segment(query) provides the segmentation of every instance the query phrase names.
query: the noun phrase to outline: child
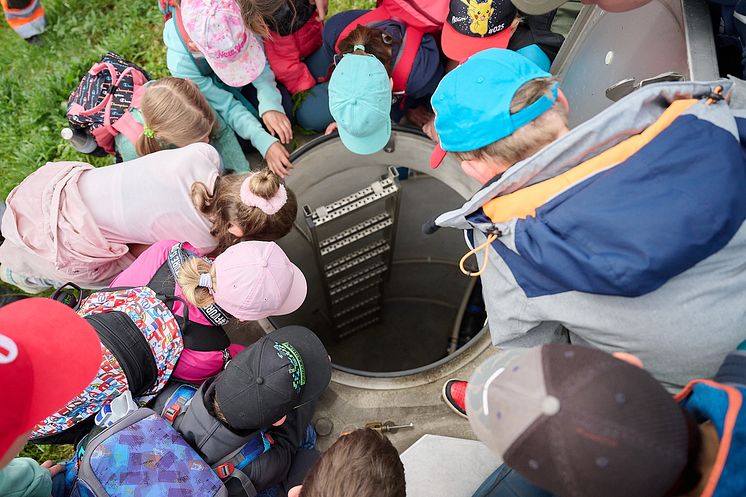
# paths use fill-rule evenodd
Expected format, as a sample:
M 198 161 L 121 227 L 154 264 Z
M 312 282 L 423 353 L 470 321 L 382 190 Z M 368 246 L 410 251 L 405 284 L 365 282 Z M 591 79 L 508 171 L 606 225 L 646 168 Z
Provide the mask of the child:
M 216 378 L 207 380 L 199 389 L 189 403 L 176 410 L 177 416 L 173 416 L 173 426 L 207 463 L 215 467 L 244 445 L 261 429 L 274 441 L 269 450 L 240 470 L 237 464 L 232 474 L 244 473 L 258 493 L 277 484 L 285 483 L 289 474 L 305 474 L 307 467 L 299 468 L 298 464 L 308 465 L 309 457 L 301 447 L 306 437 L 307 428 L 312 419 L 315 402 L 328 385 L 331 378 L 331 363 L 326 349 L 314 333 L 303 327 L 291 326 L 273 331 L 237 355 Z M 153 409 L 166 415 L 173 404 L 170 392 L 164 392 L 156 399 Z
M 432 99 L 441 146 L 433 155 L 431 165 L 436 168 L 447 150 L 456 156 L 464 173 L 485 186 L 463 209 L 439 216 L 435 225 L 465 229 L 479 261 L 481 279 L 493 344 L 508 348 L 560 340 L 589 345 L 607 351 L 627 350 L 639 356 L 653 375 L 671 389 L 679 388 L 695 377 L 712 377 L 724 355 L 742 341 L 746 317 L 739 295 L 746 285 L 742 264 L 746 241 L 746 199 L 742 194 L 746 181 L 741 139 L 736 132 L 736 117 L 741 113 L 739 87 L 714 83 L 671 83 L 640 89 L 570 132 L 567 128 L 567 103 L 552 77 L 524 57 L 509 50 L 489 49 L 476 54 L 444 77 Z M 450 405 L 463 410 L 463 389 L 454 381 L 445 396 Z M 729 104 L 723 97 L 729 90 L 733 98 Z
M 290 0 L 282 3 L 279 9 L 265 20 L 270 30 L 269 35 L 264 37 L 265 50 L 268 61 L 279 82 L 293 95 L 309 90 L 315 86 L 319 78 L 325 75 L 328 68 L 328 61 L 321 50 L 322 43 L 323 17 L 318 16 L 315 4 L 306 0 Z M 255 4 L 255 0 L 237 0 L 242 12 L 250 10 L 249 5 Z
M 746 389 L 746 357 L 741 349 L 728 356 L 713 380 L 694 380 L 673 398 L 640 364 L 593 349 L 563 344 L 551 344 L 494 356 L 481 365 L 471 377 L 467 395 L 468 417 L 475 434 L 505 461 L 473 497 L 495 497 L 519 494 L 526 497 L 596 497 L 677 497 L 736 497 L 746 494 L 746 481 L 743 477 L 743 459 L 746 448 L 746 409 L 741 405 Z M 520 481 L 519 475 L 529 481 Z
M 220 317 L 226 313 L 242 321 L 253 321 L 267 317 L 293 313 L 303 302 L 306 295 L 306 281 L 300 270 L 292 264 L 279 246 L 271 242 L 250 241 L 238 243 L 219 255 L 213 262 L 205 258 L 190 244 L 168 240 L 155 243 L 140 256 L 112 282 L 111 287 L 148 286 L 160 293 L 160 288 L 156 289 L 152 279 L 158 275 L 167 282 L 164 293 L 184 299 L 187 304 L 190 323 L 184 336 L 185 346 L 174 371 L 173 377 L 194 383 L 199 383 L 221 371 L 227 362 L 245 347 L 230 342 L 221 325 Z M 182 303 L 175 301 L 173 313 L 183 317 Z
M 35 424 L 68 401 L 82 389 L 96 375 L 102 356 L 99 338 L 89 324 L 64 304 L 48 299 L 33 298 L 12 303 L 0 309 L 0 389 L 3 393 L 4 412 L 0 419 L 0 495 L 23 497 L 49 497 L 53 490 L 52 478 L 65 472 L 63 466 L 47 461 L 41 466 L 29 458 L 15 458 L 28 441 L 28 433 Z
M 183 0 L 175 13 L 183 23 L 184 33 L 181 34 L 174 17 L 165 23 L 163 36 L 167 49 L 167 63 L 172 76 L 187 78 L 195 82 L 215 111 L 239 137 L 249 141 L 265 159 L 272 170 L 284 176 L 292 166 L 289 160 L 289 154 L 283 145 L 289 143 L 293 136 L 291 124 L 283 109 L 282 97 L 276 86 L 274 76 L 266 60 L 260 40 L 245 27 L 239 9 L 234 0 Z M 240 89 L 251 84 L 255 91 L 258 110 L 241 93 Z
M 307 475 L 302 485 L 291 489 L 287 497 L 345 497 L 354 495 L 356 497 L 405 497 L 406 491 L 404 468 L 397 451 L 388 439 L 382 433 L 365 428 L 342 435 L 320 458 Z
M 266 214 L 260 206 L 277 204 L 280 187 L 280 179 L 268 171 L 250 175 L 231 175 L 219 177 L 220 159 L 216 150 L 206 143 L 197 143 L 177 149 L 160 151 L 129 162 L 100 168 L 77 162 L 48 163 L 27 178 L 9 194 L 1 231 L 6 240 L 0 247 L 0 278 L 33 293 L 69 281 L 94 288 L 106 285 L 133 261 L 144 248 L 160 240 L 177 239 L 187 240 L 202 254 L 219 253 L 240 240 L 275 240 L 287 234 L 295 219 L 297 205 L 292 191 L 284 190 L 288 199 L 276 213 Z
M 328 20 L 324 28 L 323 36 L 324 50 L 330 64 L 334 59 L 339 63 L 339 54 L 356 53 L 373 55 L 381 62 L 387 76 L 391 78 L 395 95 L 390 108 L 391 119 L 398 123 L 406 114 L 411 123 L 417 126 L 422 126 L 427 113 L 428 100 L 444 73 L 439 47 L 434 36 L 426 33 L 422 37 L 410 68 L 405 67 L 396 72 L 397 64 L 401 62 L 406 40 L 407 26 L 403 23 L 393 19 L 373 23 L 372 25 L 359 25 L 347 34 L 347 27 L 368 12 L 361 9 L 339 13 Z M 325 112 L 324 107 L 332 109 L 340 97 L 329 89 L 327 96 L 318 92 L 327 88 L 326 84 L 314 90 L 311 98 L 307 98 L 295 113 L 299 123 L 306 115 L 317 116 L 318 122 L 313 129 L 321 130 L 336 117 Z M 346 92 L 361 81 L 350 81 Z M 355 46 L 363 46 L 365 50 L 356 50 Z
M 220 154 L 226 169 L 236 172 L 248 172 L 249 165 L 233 132 L 220 117 L 216 116 L 197 86 L 188 79 L 165 77 L 145 84 L 141 92 L 136 92 L 129 111 L 136 124 L 133 135 L 138 137 L 134 142 L 126 134 L 121 132 L 115 136 L 115 149 L 123 161 L 128 161 L 163 149 L 183 147 L 192 143 L 203 142 L 211 143 Z
M 452 68 L 472 55 L 480 51 L 491 48 L 505 48 L 515 51 L 528 58 L 543 70 L 548 71 L 564 40 L 563 36 L 551 32 L 551 25 L 557 10 L 538 16 L 522 16 L 509 0 L 493 0 L 486 2 L 478 2 L 474 0 L 452 0 L 443 30 L 442 43 L 443 52 L 451 61 L 448 68 Z

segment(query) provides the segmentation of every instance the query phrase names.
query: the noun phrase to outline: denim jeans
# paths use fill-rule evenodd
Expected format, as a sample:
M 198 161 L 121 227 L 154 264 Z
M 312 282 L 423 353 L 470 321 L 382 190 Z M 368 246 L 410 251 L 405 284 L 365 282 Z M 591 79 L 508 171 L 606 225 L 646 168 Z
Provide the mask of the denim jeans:
M 523 478 L 520 474 L 503 463 L 494 473 L 488 477 L 474 494 L 473 497 L 554 497 L 551 493 L 537 487 Z

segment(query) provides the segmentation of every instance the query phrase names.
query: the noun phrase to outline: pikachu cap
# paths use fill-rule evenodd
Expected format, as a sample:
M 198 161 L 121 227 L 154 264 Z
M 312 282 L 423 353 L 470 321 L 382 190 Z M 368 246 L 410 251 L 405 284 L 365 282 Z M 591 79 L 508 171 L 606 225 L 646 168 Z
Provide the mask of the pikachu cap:
M 507 48 L 513 32 L 511 27 L 517 12 L 510 0 L 450 0 L 449 12 L 443 27 L 442 40 L 442 48 L 445 55 L 450 59 L 460 62 L 480 51 L 491 48 Z
M 440 142 L 431 156 L 431 168 L 438 168 L 447 152 L 467 152 L 486 146 L 510 135 L 516 130 L 534 120 L 552 107 L 557 99 L 558 89 L 556 85 L 552 88 L 552 96 L 543 96 L 515 114 L 510 113 L 511 100 L 518 89 L 531 80 L 552 77 L 549 73 L 544 71 L 524 56 L 510 50 L 493 48 L 475 54 L 444 77 L 439 84 L 431 100 L 432 106 L 436 115 L 435 126 Z

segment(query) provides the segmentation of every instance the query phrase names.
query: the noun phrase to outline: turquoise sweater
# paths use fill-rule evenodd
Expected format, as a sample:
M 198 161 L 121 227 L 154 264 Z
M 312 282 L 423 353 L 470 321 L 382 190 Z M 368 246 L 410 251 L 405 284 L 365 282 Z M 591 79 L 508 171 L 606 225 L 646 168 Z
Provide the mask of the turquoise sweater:
M 167 50 L 167 65 L 172 75 L 176 77 L 188 78 L 195 82 L 218 115 L 241 137 L 250 141 L 255 148 L 264 156 L 271 145 L 278 140 L 264 130 L 263 126 L 246 107 L 229 92 L 216 85 L 214 79 L 215 75 L 209 76 L 203 76 L 180 39 L 172 19 L 165 22 L 163 37 Z M 252 84 L 256 87 L 259 104 L 258 112 L 260 116 L 269 111 L 276 111 L 284 113 L 281 100 L 281 95 L 276 85 L 274 75 L 267 62 L 264 70 Z
M 246 173 L 251 169 L 248 161 L 243 153 L 232 129 L 216 114 L 216 119 L 218 126 L 217 130 L 210 138 L 210 144 L 214 146 L 222 158 L 224 167 L 230 170 L 240 173 Z M 124 134 L 120 133 L 115 136 L 115 147 L 124 162 L 133 160 L 139 157 L 137 153 L 135 144 L 130 141 Z M 129 111 L 138 123 L 144 124 L 141 111 L 137 108 L 131 107 Z
M 0 496 L 7 497 L 50 497 L 52 489 L 52 480 L 48 469 L 43 468 L 35 461 L 29 458 L 17 458 L 12 460 L 8 466 L 0 470 Z

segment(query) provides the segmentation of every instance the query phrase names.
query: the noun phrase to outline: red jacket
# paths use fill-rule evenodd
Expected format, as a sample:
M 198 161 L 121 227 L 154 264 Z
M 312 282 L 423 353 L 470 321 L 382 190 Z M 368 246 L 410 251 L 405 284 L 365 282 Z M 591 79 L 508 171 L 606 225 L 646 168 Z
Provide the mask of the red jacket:
M 323 24 L 314 15 L 298 30 L 287 36 L 282 36 L 274 32 L 264 41 L 266 55 L 277 80 L 281 83 L 293 94 L 312 88 L 317 82 L 307 67 L 301 60 L 310 55 L 320 48 L 322 44 L 322 36 Z

